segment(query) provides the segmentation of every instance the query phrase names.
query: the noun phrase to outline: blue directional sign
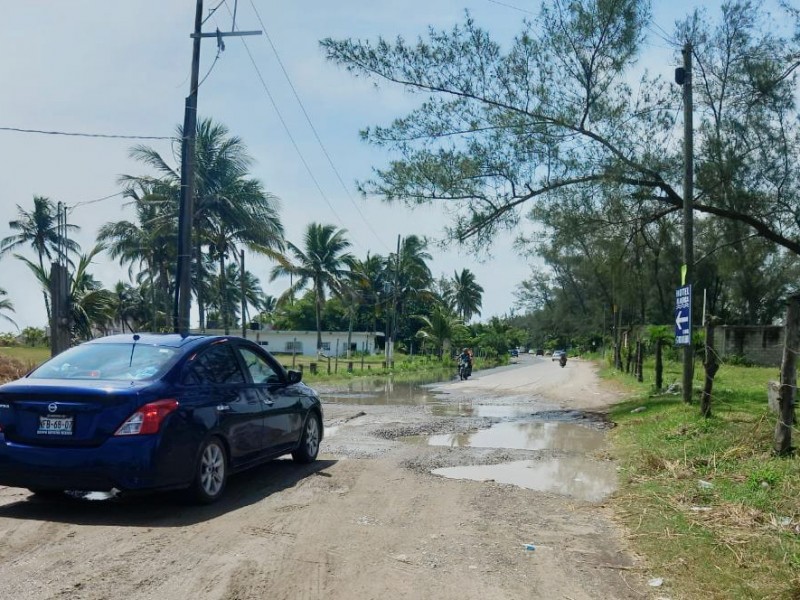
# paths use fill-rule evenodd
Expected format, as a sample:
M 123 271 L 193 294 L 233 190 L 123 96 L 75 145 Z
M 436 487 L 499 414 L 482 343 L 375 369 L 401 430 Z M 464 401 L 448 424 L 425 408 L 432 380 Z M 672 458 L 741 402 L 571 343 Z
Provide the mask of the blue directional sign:
M 680 346 L 685 346 L 691 344 L 692 302 L 692 288 L 690 284 L 676 289 L 675 328 L 675 345 Z

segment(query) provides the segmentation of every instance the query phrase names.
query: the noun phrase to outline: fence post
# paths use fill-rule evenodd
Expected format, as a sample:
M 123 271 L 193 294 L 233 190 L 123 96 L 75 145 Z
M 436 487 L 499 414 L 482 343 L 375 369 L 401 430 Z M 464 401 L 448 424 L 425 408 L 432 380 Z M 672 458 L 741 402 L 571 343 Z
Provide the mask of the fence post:
M 309 365 L 309 369 L 311 374 L 317 374 L 317 363 L 315 362 L 311 362 Z
M 705 383 L 701 398 L 701 415 L 707 418 L 711 416 L 711 405 L 713 385 L 715 376 L 719 368 L 716 352 L 714 348 L 714 331 L 716 322 L 714 318 L 709 318 L 706 324 L 705 333 L 705 359 L 704 363 L 705 373 Z
M 778 455 L 785 456 L 792 454 L 792 429 L 795 422 L 795 403 L 797 376 L 796 377 L 797 354 L 800 349 L 800 295 L 793 295 L 788 301 L 785 323 L 785 331 L 779 395 L 779 416 L 775 431 L 774 449 Z

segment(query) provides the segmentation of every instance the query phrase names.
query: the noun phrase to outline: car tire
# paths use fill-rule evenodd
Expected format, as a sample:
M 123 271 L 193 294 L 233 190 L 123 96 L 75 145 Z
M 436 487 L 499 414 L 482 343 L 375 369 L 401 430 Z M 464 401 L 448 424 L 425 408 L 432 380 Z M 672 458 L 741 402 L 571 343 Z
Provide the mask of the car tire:
M 221 497 L 225 489 L 227 481 L 227 453 L 223 443 L 218 437 L 212 437 L 204 442 L 200 452 L 195 470 L 195 476 L 190 491 L 192 499 L 198 503 L 205 504 L 213 503 Z
M 319 418 L 317 414 L 313 412 L 309 414 L 304 427 L 300 442 L 296 450 L 292 452 L 293 461 L 303 464 L 310 463 L 316 460 L 319 450 L 321 438 L 321 427 Z

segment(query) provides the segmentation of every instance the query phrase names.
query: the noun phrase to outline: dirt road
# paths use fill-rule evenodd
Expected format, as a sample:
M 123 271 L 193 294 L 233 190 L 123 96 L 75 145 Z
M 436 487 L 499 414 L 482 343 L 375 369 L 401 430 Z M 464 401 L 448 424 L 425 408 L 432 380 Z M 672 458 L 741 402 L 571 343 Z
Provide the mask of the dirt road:
M 564 370 L 544 359 L 525 356 L 518 365 L 476 375 L 472 380 L 441 385 L 430 392 L 436 402 L 377 405 L 359 397 L 359 402 L 325 404 L 328 433 L 319 462 L 299 468 L 288 460 L 279 460 L 232 479 L 223 501 L 211 507 L 189 507 L 175 497 L 163 495 L 122 501 L 36 501 L 24 490 L 0 487 L 0 599 L 33 599 L 319 599 L 421 598 L 442 599 L 592 599 L 652 597 L 642 568 L 626 549 L 623 536 L 603 505 L 550 491 L 537 491 L 494 482 L 451 479 L 431 474 L 430 469 L 469 465 L 496 465 L 516 461 L 588 460 L 588 473 L 612 467 L 602 449 L 573 451 L 568 445 L 540 449 L 428 445 L 420 434 L 467 435 L 493 424 L 519 421 L 521 415 L 551 410 L 556 417 L 563 408 L 596 410 L 615 399 L 599 387 L 590 364 L 571 360 Z M 577 426 L 601 432 L 602 423 L 591 421 Z

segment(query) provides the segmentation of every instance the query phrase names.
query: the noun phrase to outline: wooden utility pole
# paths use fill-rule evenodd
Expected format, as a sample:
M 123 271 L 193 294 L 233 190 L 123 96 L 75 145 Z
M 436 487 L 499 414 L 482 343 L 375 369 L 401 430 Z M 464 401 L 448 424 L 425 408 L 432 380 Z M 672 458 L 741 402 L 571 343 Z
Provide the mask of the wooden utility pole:
M 792 430 L 795 423 L 795 407 L 797 378 L 796 374 L 797 362 L 797 354 L 800 349 L 800 295 L 796 295 L 789 298 L 786 315 L 784 343 L 779 394 L 779 416 L 775 431 L 775 451 L 778 455 L 785 456 L 792 454 Z
M 242 336 L 246 340 L 247 336 L 246 309 L 245 282 L 246 271 L 245 270 L 245 254 L 244 249 L 240 249 L 240 283 L 241 305 L 241 314 Z
M 684 171 L 683 194 L 683 269 L 682 286 L 691 286 L 693 282 L 693 130 L 692 60 L 692 45 L 688 41 L 682 49 L 683 61 L 683 68 L 682 79 L 677 82 L 683 85 L 684 117 Z M 682 384 L 683 400 L 688 403 L 692 401 L 693 381 L 693 364 L 694 356 L 692 340 L 692 325 L 691 320 L 688 324 L 689 334 L 689 343 L 684 346 L 683 353 L 683 371 Z M 690 304 L 693 299 L 689 298 Z
M 200 42 L 203 37 L 216 37 L 221 44 L 221 37 L 249 35 L 260 35 L 261 31 L 227 32 L 201 33 L 202 24 L 203 0 L 197 0 L 195 16 L 194 31 L 191 35 L 193 46 L 189 96 L 186 98 L 181 151 L 181 179 L 178 236 L 178 244 L 175 299 L 173 309 L 173 328 L 175 332 L 185 336 L 189 333 L 191 301 L 191 268 L 194 191 L 195 146 L 197 113 L 197 97 L 199 76 Z

